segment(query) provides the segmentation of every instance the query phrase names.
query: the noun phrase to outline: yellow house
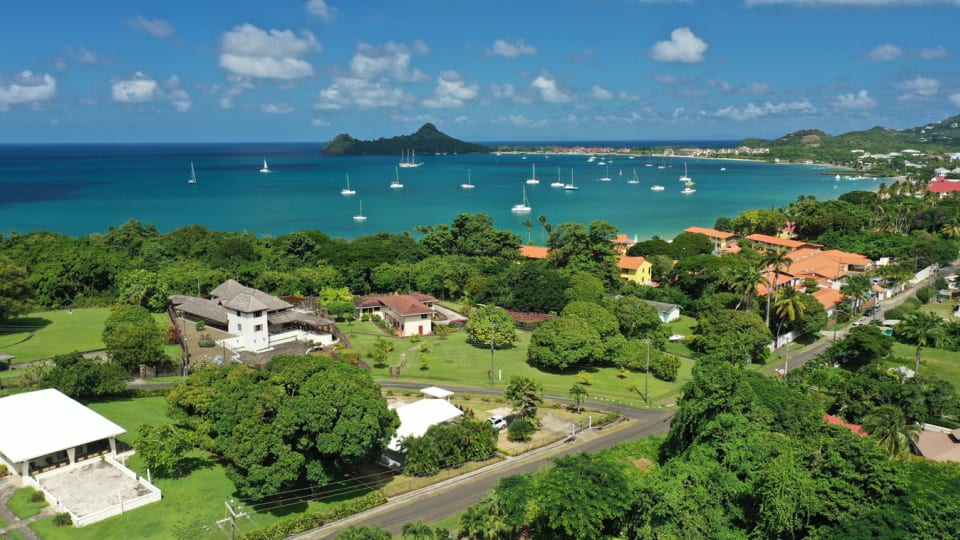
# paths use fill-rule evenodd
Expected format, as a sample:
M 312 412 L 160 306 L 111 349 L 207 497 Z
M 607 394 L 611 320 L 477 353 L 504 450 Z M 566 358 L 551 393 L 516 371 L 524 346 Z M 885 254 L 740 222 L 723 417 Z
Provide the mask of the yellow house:
M 631 281 L 640 284 L 649 283 L 652 279 L 652 264 L 643 257 L 629 256 L 618 256 L 617 264 L 621 281 Z

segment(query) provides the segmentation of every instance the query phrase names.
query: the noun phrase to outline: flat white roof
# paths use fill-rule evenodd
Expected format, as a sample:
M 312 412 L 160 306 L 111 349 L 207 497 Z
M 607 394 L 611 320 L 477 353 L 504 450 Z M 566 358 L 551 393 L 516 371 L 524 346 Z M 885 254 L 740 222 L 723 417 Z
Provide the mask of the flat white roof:
M 55 389 L 46 389 L 0 398 L 0 417 L 2 424 L 0 431 L 0 452 L 15 463 L 26 461 L 87 443 L 123 434 L 126 430 Z
M 418 437 L 423 436 L 431 426 L 449 421 L 460 416 L 464 413 L 446 400 L 438 399 L 423 399 L 409 404 L 403 405 L 395 409 L 401 422 L 396 434 L 388 444 L 388 448 L 395 451 L 400 450 L 400 443 L 403 438 L 409 436 Z
M 432 397 L 443 399 L 448 397 L 454 394 L 454 392 L 434 386 L 421 389 L 421 392 Z

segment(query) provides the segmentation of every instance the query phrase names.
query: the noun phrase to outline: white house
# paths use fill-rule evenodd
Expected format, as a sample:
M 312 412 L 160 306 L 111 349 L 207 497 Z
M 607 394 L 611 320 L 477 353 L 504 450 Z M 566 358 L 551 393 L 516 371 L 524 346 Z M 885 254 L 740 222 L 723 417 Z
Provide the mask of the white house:
M 359 301 L 356 305 L 357 316 L 367 315 L 379 317 L 390 323 L 396 333 L 401 336 L 422 335 L 428 335 L 432 333 L 432 318 L 436 311 L 431 307 L 436 303 L 437 299 L 427 295 L 413 293 L 405 295 L 391 295 L 367 297 Z
M 395 435 L 388 444 L 388 450 L 399 451 L 402 440 L 407 437 L 422 437 L 431 426 L 451 421 L 463 415 L 462 411 L 445 399 L 427 398 L 394 408 L 400 420 L 400 424 Z
M 655 308 L 661 321 L 664 323 L 672 322 L 679 319 L 680 315 L 680 306 L 673 304 L 659 302 L 647 300 L 643 301 Z

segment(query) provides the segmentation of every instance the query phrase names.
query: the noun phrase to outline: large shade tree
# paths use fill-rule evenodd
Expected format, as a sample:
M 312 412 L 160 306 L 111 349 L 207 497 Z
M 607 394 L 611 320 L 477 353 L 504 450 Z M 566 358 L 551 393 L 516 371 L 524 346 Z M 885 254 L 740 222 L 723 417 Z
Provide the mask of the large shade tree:
M 31 307 L 33 292 L 29 284 L 28 275 L 25 268 L 17 265 L 9 258 L 0 255 L 0 320 L 27 313 Z

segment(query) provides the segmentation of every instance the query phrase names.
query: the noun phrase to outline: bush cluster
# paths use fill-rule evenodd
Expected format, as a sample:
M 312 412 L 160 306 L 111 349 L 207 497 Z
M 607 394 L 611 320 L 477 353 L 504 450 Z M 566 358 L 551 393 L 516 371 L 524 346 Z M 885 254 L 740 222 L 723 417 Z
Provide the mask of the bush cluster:
M 339 520 L 386 503 L 386 498 L 380 491 L 372 491 L 362 496 L 345 501 L 329 512 L 307 514 L 277 521 L 265 527 L 241 534 L 240 540 L 279 540 L 323 525 L 328 522 Z
M 905 300 L 898 306 L 884 312 L 884 319 L 890 319 L 901 320 L 911 313 L 917 311 L 922 305 L 921 301 L 913 296 Z
M 443 468 L 458 468 L 468 461 L 480 461 L 488 458 L 495 452 L 498 435 L 496 430 L 488 422 L 469 418 L 465 418 L 457 422 L 434 425 L 421 437 L 408 437 L 403 440 L 401 448 L 405 454 L 404 474 L 415 476 L 431 476 L 436 474 Z

